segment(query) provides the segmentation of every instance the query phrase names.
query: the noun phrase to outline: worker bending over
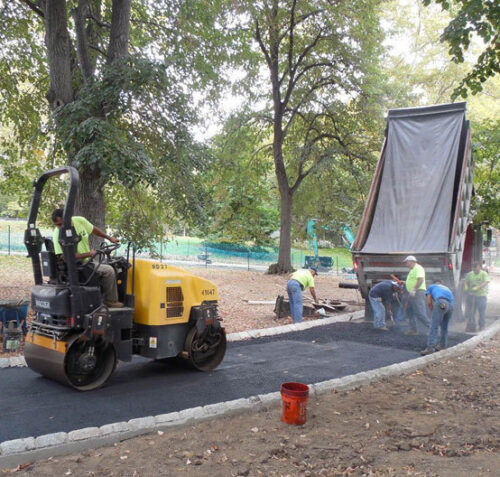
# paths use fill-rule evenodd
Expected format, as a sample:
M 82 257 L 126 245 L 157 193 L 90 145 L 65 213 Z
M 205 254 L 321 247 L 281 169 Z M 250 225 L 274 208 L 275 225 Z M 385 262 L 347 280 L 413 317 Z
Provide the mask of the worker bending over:
M 114 243 L 120 242 L 117 238 L 109 236 L 92 224 L 86 218 L 79 216 L 72 216 L 72 224 L 76 232 L 81 238 L 77 245 L 77 249 L 76 258 L 83 261 L 85 263 L 91 261 L 96 269 L 103 289 L 104 298 L 104 302 L 107 307 L 118 308 L 124 307 L 122 303 L 118 301 L 118 295 L 115 270 L 112 266 L 101 262 L 96 258 L 96 251 L 90 249 L 89 240 L 90 233 Z M 53 232 L 53 236 L 54 250 L 56 255 L 62 255 L 62 249 L 59 243 L 59 231 L 63 221 L 63 209 L 55 209 L 52 214 L 52 221 L 56 227 Z
M 430 328 L 428 338 L 427 347 L 420 354 L 427 355 L 440 350 L 446 348 L 448 332 L 448 325 L 453 313 L 454 301 L 453 294 L 450 289 L 445 286 L 438 280 L 433 284 L 429 286 L 425 294 L 427 297 L 427 304 L 432 313 Z M 441 336 L 439 344 L 438 342 L 438 329 L 441 328 Z
M 386 315 L 388 319 L 392 318 L 392 311 L 391 307 L 394 297 L 394 293 L 404 289 L 397 281 L 385 280 L 375 285 L 369 292 L 369 300 L 373 311 L 374 319 L 374 328 L 386 331 L 388 330 L 386 323 Z
M 294 323 L 303 322 L 303 312 L 302 291 L 309 288 L 314 301 L 317 302 L 317 299 L 315 291 L 314 278 L 317 274 L 317 267 L 311 267 L 308 269 L 304 269 L 298 270 L 291 275 L 290 279 L 287 283 L 287 292 L 289 299 L 290 309 Z

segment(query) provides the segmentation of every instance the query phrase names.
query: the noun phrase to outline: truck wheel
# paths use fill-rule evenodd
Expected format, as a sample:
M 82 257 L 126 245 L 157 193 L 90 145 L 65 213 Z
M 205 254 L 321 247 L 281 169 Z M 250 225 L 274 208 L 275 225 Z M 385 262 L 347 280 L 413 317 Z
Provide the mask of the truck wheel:
M 220 327 L 216 328 L 210 326 L 199 336 L 196 326 L 193 326 L 189 331 L 186 337 L 184 348 L 184 352 L 181 356 L 194 368 L 201 371 L 210 371 L 216 368 L 222 361 L 224 357 L 226 349 L 226 335 L 224 329 Z

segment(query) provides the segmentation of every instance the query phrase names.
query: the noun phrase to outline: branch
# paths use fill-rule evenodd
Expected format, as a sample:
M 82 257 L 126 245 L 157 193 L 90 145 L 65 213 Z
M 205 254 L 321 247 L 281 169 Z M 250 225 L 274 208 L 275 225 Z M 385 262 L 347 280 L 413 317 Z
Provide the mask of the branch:
M 103 51 L 103 50 L 96 46 L 91 44 L 89 44 L 88 47 L 93 50 L 99 52 L 102 56 L 106 58 L 107 56 L 106 52 Z
M 259 24 L 257 19 L 255 22 L 255 37 L 264 55 L 269 68 L 271 71 L 271 59 L 269 53 L 266 48 L 264 44 L 262 39 Z
M 332 78 L 327 80 L 323 80 L 313 85 L 294 108 L 288 109 L 292 114 L 285 127 L 283 132 L 285 136 L 296 115 L 299 113 L 301 107 L 308 101 L 311 94 L 318 89 L 322 88 L 322 87 L 335 84 L 335 82 Z
M 92 19 L 97 25 L 101 27 L 110 29 L 111 28 L 111 24 L 104 22 L 91 13 L 89 13 L 88 16 L 88 18 Z
M 296 0 L 294 0 L 293 3 L 290 14 L 290 32 L 289 37 L 288 60 L 288 71 L 292 71 L 294 40 L 295 16 Z M 282 79 L 279 80 L 280 86 L 285 76 L 283 75 Z
M 45 16 L 43 11 L 38 4 L 29 0 L 21 0 L 21 2 L 26 4 L 29 8 L 43 18 Z
M 302 23 L 311 16 L 318 15 L 316 14 L 321 13 L 324 11 L 321 9 L 317 9 L 319 10 L 312 11 L 297 18 L 296 17 L 295 23 L 295 27 L 301 24 Z M 279 42 L 280 42 L 286 37 L 289 32 L 289 31 L 288 27 L 279 38 Z
M 307 46 L 304 49 L 297 60 L 295 64 L 292 68 L 289 74 L 289 80 L 287 90 L 283 101 L 283 105 L 285 108 L 295 87 L 296 82 L 295 75 L 302 62 L 311 50 L 315 47 L 319 40 L 323 38 L 322 31 L 321 29 L 312 42 Z
M 88 0 L 78 0 L 78 6 L 71 11 L 75 23 L 76 39 L 77 53 L 83 78 L 85 84 L 89 84 L 90 81 L 93 75 L 93 69 L 89 54 L 89 47 L 87 33 L 85 26 L 85 21 L 89 12 Z

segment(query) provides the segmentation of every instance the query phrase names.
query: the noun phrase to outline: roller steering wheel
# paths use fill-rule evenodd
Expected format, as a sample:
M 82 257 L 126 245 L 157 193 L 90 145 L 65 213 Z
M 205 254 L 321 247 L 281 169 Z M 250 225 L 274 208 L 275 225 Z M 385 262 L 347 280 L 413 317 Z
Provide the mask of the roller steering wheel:
M 100 264 L 102 261 L 102 257 L 105 256 L 109 259 L 111 258 L 111 253 L 119 248 L 121 245 L 119 242 L 117 243 L 106 244 L 105 242 L 102 242 L 100 246 L 96 251 L 96 255 L 100 255 L 99 262 Z
M 83 285 L 87 285 L 96 273 L 103 261 L 106 256 L 110 261 L 111 257 L 111 253 L 119 248 L 121 244 L 117 243 L 106 244 L 105 242 L 102 242 L 100 246 L 96 251 L 96 256 L 99 256 L 98 261 L 93 270 L 91 274 Z

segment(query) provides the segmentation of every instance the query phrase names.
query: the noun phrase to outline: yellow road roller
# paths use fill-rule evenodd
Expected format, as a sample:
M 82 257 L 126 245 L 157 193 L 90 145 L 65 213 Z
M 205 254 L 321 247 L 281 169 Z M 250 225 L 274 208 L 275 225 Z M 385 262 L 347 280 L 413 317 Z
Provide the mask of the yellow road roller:
M 176 267 L 156 261 L 135 258 L 135 247 L 128 245 L 125 256 L 112 255 L 120 244 L 102 245 L 97 254 L 99 259 L 84 264 L 76 259 L 77 244 L 81 238 L 71 223 L 79 184 L 79 173 L 72 167 L 63 167 L 44 172 L 34 183 L 34 190 L 24 240 L 32 263 L 35 285 L 31 291 L 31 308 L 36 313 L 25 340 L 24 354 L 28 366 L 40 374 L 83 391 L 93 390 L 105 384 L 113 372 L 119 360 L 129 362 L 134 354 L 157 360 L 178 357 L 198 370 L 207 371 L 215 369 L 224 358 L 226 347 L 226 335 L 217 311 L 218 291 L 213 283 Z M 43 237 L 36 225 L 43 189 L 49 178 L 69 174 L 69 184 L 59 236 L 59 243 L 63 252 L 62 256 L 56 256 L 51 238 Z M 104 303 L 97 272 L 101 263 L 107 263 L 115 269 L 119 299 L 125 306 L 121 308 L 109 308 Z

